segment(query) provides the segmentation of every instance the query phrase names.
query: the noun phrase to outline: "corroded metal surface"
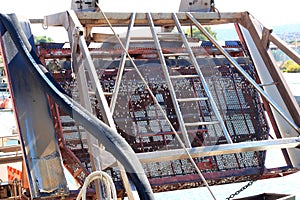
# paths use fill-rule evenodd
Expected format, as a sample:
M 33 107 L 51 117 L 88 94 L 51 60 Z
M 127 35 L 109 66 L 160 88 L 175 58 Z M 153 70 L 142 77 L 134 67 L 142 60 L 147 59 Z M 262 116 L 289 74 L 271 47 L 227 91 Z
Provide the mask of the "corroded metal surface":
M 268 104 L 275 105 L 259 84 L 265 82 L 261 78 L 261 68 L 272 69 L 273 65 L 265 49 L 268 48 L 269 39 L 276 41 L 265 28 L 260 41 L 252 23 L 247 17 L 250 13 L 150 13 L 153 20 L 151 27 L 160 26 L 164 31 L 176 26 L 172 16 L 178 17 L 177 27 L 191 24 L 190 15 L 199 23 L 198 28 L 202 29 L 202 24 L 212 24 L 235 23 L 239 41 L 226 41 L 222 47 L 213 39 L 207 36 L 211 41 L 197 41 L 190 38 L 180 41 L 174 32 L 151 33 L 158 36 L 155 44 L 150 36 L 132 37 L 126 36 L 126 53 L 114 35 L 102 33 L 91 34 L 91 27 L 109 27 L 102 12 L 76 12 L 69 11 L 45 17 L 45 25 L 64 26 L 68 32 L 71 45 L 70 50 L 57 44 L 41 45 L 38 49 L 40 58 L 57 81 L 74 100 L 85 98 L 90 103 L 91 109 L 98 119 L 107 122 L 106 114 L 113 116 L 109 124 L 115 124 L 118 132 L 131 147 L 142 163 L 144 171 L 155 192 L 195 187 L 205 184 L 194 169 L 200 169 L 210 185 L 249 180 L 263 176 L 266 150 L 273 148 L 297 148 L 299 142 L 296 137 L 268 141 L 271 127 L 279 137 L 275 116 Z M 56 110 L 53 118 L 49 120 L 48 114 L 43 124 L 53 120 L 59 128 L 48 127 L 53 137 L 53 132 L 59 133 L 62 156 L 65 165 L 82 183 L 87 173 L 92 170 L 91 154 L 100 159 L 91 148 L 85 129 L 63 112 Z M 132 19 L 133 13 L 105 13 L 112 26 L 149 26 L 146 13 L 136 13 Z M 104 170 L 110 174 L 118 190 L 118 195 L 123 196 L 125 192 L 119 167 L 112 160 Z M 256 52 L 259 56 L 250 51 L 247 45 L 249 38 L 239 27 L 239 23 L 249 29 L 257 46 L 261 45 Z M 48 105 L 38 86 L 32 86 L 40 95 L 29 97 L 40 102 L 33 104 L 43 107 L 45 114 L 49 113 Z M 289 96 L 289 91 L 283 87 L 285 83 L 279 82 L 276 89 L 284 92 L 278 98 L 283 100 Z M 72 76 L 72 72 L 78 73 L 79 69 L 86 78 L 84 91 L 80 91 L 80 76 Z M 293 119 L 299 115 L 298 109 L 291 110 L 295 105 L 288 102 Z M 184 140 L 191 147 L 184 153 L 180 140 Z M 54 151 L 44 156 L 46 160 L 58 156 Z M 89 42 L 99 42 L 98 48 L 88 47 Z M 112 113 L 107 109 L 103 111 L 103 104 L 113 106 Z M 220 124 L 220 116 L 229 135 L 224 135 L 224 128 Z M 196 168 L 188 158 L 187 152 L 191 154 Z M 286 154 L 287 168 L 290 167 L 290 157 Z M 188 42 L 193 42 L 193 47 L 187 52 Z M 213 109 L 212 100 L 216 103 L 217 109 Z M 269 125 L 266 113 L 273 123 Z M 162 68 L 162 60 L 164 63 L 167 74 Z M 180 123 L 188 130 L 183 132 Z M 179 106 L 174 107 L 174 97 Z M 72 64 L 71 68 L 70 57 L 74 58 Z M 8 54 L 10 60 L 15 56 Z M 18 106 L 22 112 L 27 110 Z M 176 109 L 182 113 L 180 118 Z M 30 113 L 33 117 L 37 118 L 36 114 Z M 191 51 L 193 56 L 187 56 Z M 199 75 L 203 74 L 203 81 Z M 233 144 L 226 144 L 232 140 Z M 199 66 L 201 73 L 197 72 Z M 282 108 L 276 108 L 278 112 Z M 190 59 L 195 56 L 195 60 Z
M 126 61 L 117 101 L 115 106 L 114 119 L 119 132 L 142 158 L 144 153 L 150 156 L 146 159 L 142 159 L 145 171 L 148 175 L 149 181 L 158 187 L 173 188 L 165 186 L 172 183 L 172 179 L 180 176 L 181 183 L 187 182 L 198 182 L 199 178 L 188 160 L 185 156 L 171 156 L 170 151 L 178 152 L 181 148 L 176 138 L 160 112 L 157 108 L 129 61 Z M 259 96 L 252 86 L 248 84 L 238 71 L 231 67 L 228 61 L 224 58 L 209 58 L 199 57 L 197 61 L 206 79 L 229 130 L 234 143 L 240 142 L 262 140 L 266 139 L 269 130 Z M 239 180 L 247 180 L 250 174 L 254 175 L 259 173 L 264 161 L 264 153 L 254 152 L 246 152 L 237 154 L 221 155 L 197 154 L 193 156 L 199 168 L 205 172 L 207 178 L 212 181 L 223 179 L 223 184 L 227 179 L 227 175 L 220 172 L 230 171 L 231 175 L 244 176 Z M 159 103 L 163 108 L 172 124 L 180 134 L 178 123 L 162 71 L 158 59 L 136 59 L 135 62 L 151 88 Z M 194 73 L 195 69 L 187 59 L 182 58 L 178 59 L 171 58 L 166 60 L 171 76 L 184 75 L 179 79 L 174 80 L 174 84 L 179 97 L 185 97 L 194 98 L 195 93 L 199 97 L 204 98 L 205 93 L 198 78 L 185 76 L 185 74 Z M 189 138 L 194 149 L 207 146 L 214 148 L 214 145 L 226 144 L 227 142 L 218 124 L 208 124 L 188 128 Z M 94 61 L 101 84 L 109 103 L 114 86 L 119 64 L 119 60 L 103 60 L 95 56 Z M 204 122 L 208 122 L 215 118 L 208 102 L 199 104 L 192 102 L 182 102 L 183 115 L 186 122 L 192 123 L 199 119 Z M 65 135 L 66 140 L 71 149 L 86 144 L 85 138 L 78 134 L 75 128 L 72 133 L 66 130 Z M 236 61 L 254 78 L 258 78 L 249 57 L 237 57 Z M 231 46 L 225 47 L 234 55 L 241 55 L 241 47 L 239 43 L 230 42 Z M 214 50 L 210 45 L 193 49 L 199 55 L 208 55 Z M 116 181 L 118 188 L 122 187 L 118 168 L 112 167 L 109 171 Z M 67 87 L 73 97 L 77 99 L 76 84 L 67 84 L 59 78 L 63 85 L 73 87 Z M 97 115 L 101 120 L 101 115 L 94 94 L 89 93 Z M 136 51 L 141 55 L 149 53 L 149 49 L 128 49 L 134 56 Z M 99 51 L 110 51 L 112 50 L 103 48 Z M 162 152 L 167 158 L 158 156 Z M 258 170 L 246 170 L 254 167 Z M 166 52 L 174 50 L 165 48 Z M 78 157 L 82 158 L 82 155 L 77 153 Z M 91 49 L 95 53 L 98 49 Z M 156 155 L 151 157 L 151 152 Z

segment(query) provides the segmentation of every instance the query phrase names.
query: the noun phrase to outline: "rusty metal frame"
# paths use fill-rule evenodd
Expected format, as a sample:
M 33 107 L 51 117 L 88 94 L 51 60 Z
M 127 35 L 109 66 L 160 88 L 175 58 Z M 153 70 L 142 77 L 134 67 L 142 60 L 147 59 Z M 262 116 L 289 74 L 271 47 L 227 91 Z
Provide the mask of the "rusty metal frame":
M 254 61 L 257 66 L 257 70 L 261 79 L 263 85 L 266 83 L 275 83 L 273 84 L 264 86 L 264 91 L 275 101 L 294 123 L 298 126 L 300 122 L 299 107 L 288 86 L 281 73 L 275 63 L 271 54 L 268 44 L 272 42 L 287 55 L 292 58 L 295 62 L 299 63 L 300 56 L 293 50 L 288 47 L 279 39 L 275 35 L 271 34 L 272 31 L 264 27 L 252 16 L 248 13 L 244 13 L 240 26 L 243 36 L 252 55 L 251 56 L 255 58 Z M 275 109 L 271 107 L 271 111 L 268 113 L 276 122 L 279 132 L 278 131 L 279 138 L 295 137 L 299 136 L 299 132 L 292 128 L 278 113 Z M 300 162 L 298 158 L 298 151 L 295 149 L 287 149 L 286 153 L 284 152 L 286 160 L 291 160 L 293 167 L 298 167 Z
M 276 37 L 269 33 L 265 37 L 265 34 L 262 34 L 259 26 L 260 24 L 253 18 L 248 13 L 244 13 L 241 24 L 243 26 L 248 30 L 261 56 L 264 61 L 273 80 L 277 82 L 276 86 L 284 101 L 289 113 L 297 126 L 300 126 L 300 109 L 294 98 L 288 88 L 289 88 L 286 82 L 282 76 L 281 73 L 273 61 L 268 53 L 268 49 L 266 43 L 273 42 L 278 45 L 280 49 L 284 46 Z M 295 60 L 295 62 L 300 63 L 300 59 L 296 52 L 287 47 L 282 49 L 289 56 Z M 260 33 L 263 36 L 260 39 Z M 262 41 L 265 45 L 261 45 Z
M 262 32 L 258 31 L 248 12 L 241 13 L 192 13 L 193 18 L 201 25 L 205 25 L 234 23 L 239 25 L 246 29 L 252 37 L 260 56 L 267 68 L 273 81 L 279 83 L 275 86 L 284 102 L 287 108 L 281 112 L 281 108 L 277 104 L 273 102 L 268 92 L 266 92 L 260 87 L 256 85 L 256 89 L 276 108 L 274 112 L 279 112 L 289 121 L 288 123 L 294 127 L 294 133 L 288 137 L 284 132 L 281 139 L 261 141 L 236 143 L 232 144 L 201 147 L 189 149 L 189 153 L 194 157 L 198 157 L 220 155 L 231 153 L 254 151 L 262 151 L 277 148 L 283 149 L 290 148 L 295 148 L 299 147 L 299 141 L 297 135 L 299 131 L 300 119 L 299 109 L 279 71 L 276 68 L 268 52 L 269 43 L 272 42 L 276 45 L 299 64 L 300 60 L 299 56 L 291 49 L 287 47 L 266 28 L 263 28 Z M 44 22 L 49 26 L 64 26 L 68 31 L 73 51 L 73 56 L 83 53 L 83 57 L 88 60 L 87 66 L 93 66 L 86 44 L 86 41 L 91 39 L 89 35 L 83 35 L 86 27 L 89 31 L 91 27 L 108 27 L 105 19 L 101 13 L 93 12 L 79 12 L 75 13 L 68 11 L 69 12 L 46 16 Z M 137 154 L 142 163 L 151 161 L 155 162 L 178 159 L 187 157 L 183 150 L 170 150 L 164 151 Z M 117 26 L 130 26 L 132 13 L 106 13 L 106 14 L 112 25 Z M 172 13 L 151 13 L 153 20 L 154 26 L 170 27 L 175 25 L 174 21 L 172 17 Z M 147 13 L 135 13 L 134 26 L 148 26 Z M 178 13 L 177 15 L 181 25 L 191 25 L 191 20 L 190 13 Z M 99 81 L 95 75 L 95 71 L 88 71 L 91 79 Z M 227 58 L 235 67 L 239 68 L 239 66 L 229 55 Z M 97 92 L 104 93 L 96 81 L 95 86 Z M 110 113 L 108 106 L 104 106 L 104 113 Z M 254 80 L 248 79 L 252 85 L 256 84 Z M 226 57 L 226 53 L 222 52 L 222 48 L 218 48 Z M 106 102 L 104 94 L 102 99 Z M 108 124 L 114 124 L 108 121 Z M 294 166 L 298 165 L 295 162 Z
M 240 24 L 250 30 L 254 35 L 254 26 L 250 24 L 249 13 L 247 12 L 243 12 L 241 13 L 192 13 L 193 17 L 200 23 L 204 25 L 221 24 L 232 23 L 236 23 Z M 82 28 L 83 26 L 92 27 L 90 26 L 106 27 L 107 25 L 105 19 L 101 13 L 93 12 L 75 12 L 76 15 L 79 21 L 78 22 Z M 256 37 L 258 36 L 253 35 L 257 44 L 257 46 L 261 46 L 260 52 L 264 55 L 263 57 L 266 61 L 266 63 L 270 63 L 269 56 L 266 55 L 264 48 L 268 47 L 269 41 L 273 42 L 284 49 L 286 53 L 292 57 L 299 63 L 299 56 L 294 53 L 293 51 L 288 48 L 284 48 L 285 46 L 274 36 L 266 30 L 266 34 L 262 39 L 264 46 L 258 43 L 262 41 Z M 129 25 L 132 13 L 105 13 L 113 26 L 125 26 Z M 151 13 L 153 20 L 155 26 L 173 26 L 175 25 L 174 21 L 172 17 L 172 13 Z M 45 17 L 44 23 L 50 26 L 64 26 L 68 29 L 71 25 L 67 23 L 66 17 L 62 17 L 67 13 L 58 13 L 60 14 L 50 15 Z M 147 13 L 136 13 L 135 26 L 148 26 Z M 178 13 L 177 15 L 179 20 L 182 25 L 190 25 L 191 21 L 190 21 L 188 16 L 184 13 Z M 297 119 L 300 119 L 298 109 L 295 109 L 296 106 L 291 99 L 292 104 L 287 103 L 291 107 L 290 111 L 295 114 L 293 114 L 293 118 L 298 124 Z M 284 97 L 291 97 L 290 93 L 286 89 L 282 89 L 284 92 Z M 277 76 L 276 80 L 282 80 L 282 78 Z M 271 72 L 275 67 L 270 67 Z
M 73 59 L 73 69 L 77 75 L 79 88 L 80 98 L 81 104 L 92 113 L 91 103 L 89 97 L 89 89 L 87 84 L 87 80 L 91 81 L 93 91 L 90 92 L 95 93 L 97 99 L 100 104 L 100 108 L 102 115 L 102 119 L 105 123 L 116 131 L 117 131 L 113 120 L 111 111 L 103 91 L 94 65 L 91 56 L 89 52 L 85 38 L 86 37 L 84 28 L 81 24 L 73 10 L 71 10 L 66 12 L 66 15 L 62 14 L 59 14 L 59 18 L 64 22 L 70 22 L 63 24 L 65 28 L 68 32 L 69 40 L 71 41 L 70 45 L 72 50 L 71 54 Z M 93 166 L 95 170 L 101 170 L 101 159 L 95 155 L 93 148 L 103 148 L 97 139 L 93 136 L 88 133 L 88 146 Z M 122 165 L 118 162 L 123 182 L 126 189 L 127 194 L 130 199 L 134 199 L 133 190 L 136 190 L 127 177 L 126 173 Z M 101 196 L 101 191 L 100 182 L 96 188 L 97 196 Z M 86 75 L 85 70 L 89 71 L 88 72 L 88 78 Z M 49 22 L 46 17 L 46 22 L 49 23 Z

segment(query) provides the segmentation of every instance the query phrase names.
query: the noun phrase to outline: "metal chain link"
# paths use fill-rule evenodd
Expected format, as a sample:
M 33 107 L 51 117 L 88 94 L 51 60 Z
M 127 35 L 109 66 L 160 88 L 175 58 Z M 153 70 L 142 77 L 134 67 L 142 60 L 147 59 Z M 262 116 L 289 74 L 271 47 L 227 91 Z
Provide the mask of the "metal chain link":
M 250 181 L 244 186 L 238 190 L 234 193 L 230 195 L 230 196 L 225 199 L 228 200 L 229 200 L 233 198 L 239 194 L 250 186 L 256 181 L 259 179 L 257 178 L 254 179 Z
M 233 198 L 239 194 L 250 186 L 256 181 L 259 180 L 264 173 L 264 164 L 266 156 L 266 152 L 264 151 L 260 152 L 259 152 L 261 160 L 263 166 L 261 168 L 260 174 L 258 176 L 254 177 L 245 185 L 234 193 L 230 195 L 230 196 L 225 199 L 228 200 L 229 200 Z

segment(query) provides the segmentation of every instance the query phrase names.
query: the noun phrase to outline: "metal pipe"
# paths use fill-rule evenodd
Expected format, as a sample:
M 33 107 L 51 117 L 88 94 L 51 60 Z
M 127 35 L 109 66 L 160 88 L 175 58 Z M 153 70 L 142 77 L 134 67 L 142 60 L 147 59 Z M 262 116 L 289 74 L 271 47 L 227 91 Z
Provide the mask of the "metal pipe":
M 297 132 L 300 133 L 300 129 L 299 128 L 284 112 L 272 98 L 264 91 L 240 65 L 229 55 L 230 54 L 223 49 L 218 43 L 205 29 L 193 16 L 191 13 L 185 13 L 188 17 L 196 26 L 217 48 L 238 71 L 252 84 L 255 88 L 270 104 Z
M 191 144 L 189 140 L 183 117 L 181 113 L 179 104 L 177 100 L 176 99 L 176 95 L 175 90 L 170 77 L 162 50 L 161 46 L 159 42 L 156 34 L 154 29 L 154 25 L 152 17 L 150 13 L 147 13 L 148 23 L 149 21 L 150 28 L 154 41 L 160 60 L 164 74 L 169 90 L 174 107 L 177 114 L 177 118 L 180 125 L 180 128 L 183 134 L 184 141 L 187 148 L 191 148 Z
M 176 14 L 174 12 L 173 14 L 173 18 L 176 24 L 176 26 L 178 30 L 181 34 L 182 39 L 187 50 L 190 56 L 189 56 L 201 81 L 206 94 L 209 99 L 209 101 L 216 116 L 218 120 L 223 131 L 225 137 L 228 143 L 231 144 L 233 143 L 230 135 L 225 124 L 216 104 L 210 91 L 208 87 L 205 79 L 203 75 L 196 59 L 194 55 L 193 54 L 192 50 L 189 45 L 187 40 L 181 27 L 178 19 Z
M 125 66 L 126 56 L 127 56 L 126 51 L 128 51 L 130 39 L 130 31 L 134 24 L 136 13 L 132 13 L 131 19 L 128 28 L 126 36 L 125 48 L 123 51 L 119 66 L 118 73 L 116 78 L 115 85 L 112 96 L 110 106 L 110 110 L 113 115 L 114 111 L 117 99 L 120 86 L 122 77 L 124 70 Z M 114 33 L 115 35 L 117 34 L 115 33 Z

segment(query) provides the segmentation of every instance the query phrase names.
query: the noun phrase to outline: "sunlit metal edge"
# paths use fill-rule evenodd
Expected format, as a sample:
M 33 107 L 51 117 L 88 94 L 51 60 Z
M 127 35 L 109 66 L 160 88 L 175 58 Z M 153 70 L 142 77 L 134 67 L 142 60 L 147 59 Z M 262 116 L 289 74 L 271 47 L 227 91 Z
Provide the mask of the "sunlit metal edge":
M 297 137 L 293 137 L 291 138 L 287 138 L 270 140 L 256 141 L 245 142 L 230 144 L 225 144 L 210 146 L 199 147 L 193 148 L 188 149 L 188 150 L 192 157 L 201 157 L 221 155 L 228 154 L 246 152 L 257 151 L 261 151 L 274 149 L 293 148 L 300 146 L 300 139 Z M 137 156 L 141 162 L 159 162 L 169 160 L 183 159 L 188 157 L 183 149 L 175 149 L 171 150 L 166 150 L 153 152 L 143 153 L 138 153 Z

